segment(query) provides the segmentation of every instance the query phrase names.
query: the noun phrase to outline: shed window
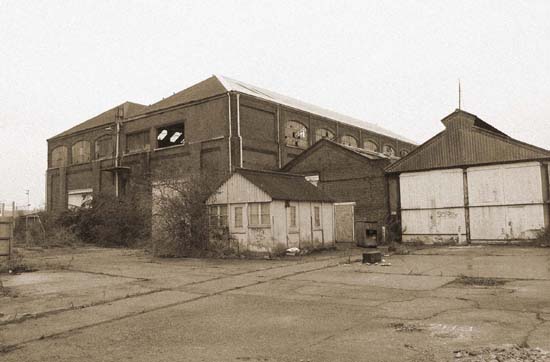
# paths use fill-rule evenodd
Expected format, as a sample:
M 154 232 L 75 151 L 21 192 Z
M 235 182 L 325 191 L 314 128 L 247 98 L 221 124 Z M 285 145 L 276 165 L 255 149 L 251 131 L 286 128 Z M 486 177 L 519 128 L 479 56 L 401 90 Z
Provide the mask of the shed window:
M 285 134 L 285 139 L 286 145 L 296 147 L 302 148 L 304 149 L 308 147 L 308 132 L 307 127 L 300 123 L 295 121 L 289 121 L 286 123 Z
M 296 218 L 297 220 L 296 206 L 290 206 L 290 227 L 295 228 L 297 225 Z
M 322 139 L 326 139 L 333 140 L 335 139 L 335 135 L 331 130 L 324 128 L 320 128 L 316 130 L 315 135 L 315 142 L 316 142 Z
M 140 132 L 133 133 L 126 135 L 126 152 L 137 152 L 146 150 L 150 150 L 149 130 Z
M 111 136 L 106 136 L 108 137 L 103 137 L 95 141 L 95 159 L 105 158 L 107 157 L 111 157 L 115 154 L 114 153 L 113 141 Z
M 394 156 L 396 155 L 396 151 L 395 150 L 392 146 L 388 145 L 384 145 L 383 152 L 385 154 L 389 156 Z
M 350 135 L 345 135 L 341 137 L 341 144 L 346 145 L 344 146 L 358 147 L 358 142 L 356 138 Z
M 234 208 L 234 226 L 237 228 L 242 228 L 243 226 L 243 207 L 239 206 Z
M 85 163 L 90 161 L 90 142 L 88 141 L 80 141 L 75 143 L 72 147 L 72 163 L 74 164 Z
M 213 205 L 209 207 L 209 223 L 210 227 L 215 227 L 213 228 L 221 227 L 225 227 L 228 225 L 227 205 Z
M 249 225 L 253 227 L 264 226 L 270 226 L 270 203 L 250 203 L 249 206 Z
M 320 208 L 319 206 L 315 206 L 314 209 L 314 226 L 316 227 L 320 227 L 321 223 L 320 218 Z
M 157 129 L 157 148 L 163 148 L 177 145 L 181 145 L 185 144 L 185 131 L 184 123 L 179 123 L 168 126 L 162 127 Z
M 365 140 L 363 146 L 364 149 L 376 152 L 378 152 L 378 144 L 371 140 Z
M 68 162 L 68 150 L 66 146 L 57 146 L 59 147 L 54 148 L 51 153 L 51 167 L 55 168 L 56 167 L 62 167 L 67 166 Z

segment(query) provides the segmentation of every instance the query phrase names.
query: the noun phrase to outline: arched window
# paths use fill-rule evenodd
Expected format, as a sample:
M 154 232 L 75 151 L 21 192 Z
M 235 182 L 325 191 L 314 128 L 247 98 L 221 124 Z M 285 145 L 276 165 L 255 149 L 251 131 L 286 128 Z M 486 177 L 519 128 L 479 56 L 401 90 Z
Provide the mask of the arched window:
M 395 150 L 392 146 L 388 145 L 384 145 L 383 152 L 386 155 L 390 156 L 394 156 L 396 155 L 396 151 Z
M 345 135 L 341 137 L 341 144 L 346 145 L 344 146 L 358 147 L 358 142 L 356 138 L 350 135 Z
M 316 142 L 322 139 L 326 139 L 333 140 L 335 139 L 335 135 L 331 130 L 324 128 L 317 128 L 315 134 L 315 142 Z
M 378 144 L 375 142 L 371 140 L 365 140 L 363 144 L 363 148 L 370 151 L 378 152 Z
M 401 150 L 400 153 L 401 157 L 404 157 L 408 155 L 409 151 L 405 149 Z
M 76 164 L 89 162 L 90 160 L 90 142 L 88 141 L 80 141 L 75 143 L 72 147 L 72 164 Z
M 286 145 L 305 149 L 309 146 L 308 139 L 308 132 L 307 127 L 300 123 L 295 121 L 289 121 L 286 123 L 285 134 L 285 141 Z
M 52 150 L 50 163 L 52 168 L 61 167 L 67 166 L 68 162 L 68 150 L 66 146 L 58 146 Z
M 95 159 L 99 159 L 114 156 L 114 152 L 113 141 L 112 136 L 108 135 L 109 136 L 104 136 L 96 140 L 95 145 Z

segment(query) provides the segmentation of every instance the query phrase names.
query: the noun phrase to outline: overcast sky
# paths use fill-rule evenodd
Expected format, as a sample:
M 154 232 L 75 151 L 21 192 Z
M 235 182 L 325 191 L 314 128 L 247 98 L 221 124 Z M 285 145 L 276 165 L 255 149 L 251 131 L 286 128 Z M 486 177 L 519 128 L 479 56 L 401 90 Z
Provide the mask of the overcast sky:
M 457 107 L 457 82 L 462 79 L 463 109 L 473 113 L 515 138 L 550 149 L 550 1 L 341 1 L 122 1 L 44 1 L 0 0 L 0 202 L 14 200 L 21 205 L 26 205 L 25 189 L 29 189 L 32 207 L 43 205 L 45 199 L 46 139 L 70 127 L 125 101 L 151 104 L 213 74 L 220 74 L 275 91 L 380 125 L 421 143 L 443 128 L 439 120 Z

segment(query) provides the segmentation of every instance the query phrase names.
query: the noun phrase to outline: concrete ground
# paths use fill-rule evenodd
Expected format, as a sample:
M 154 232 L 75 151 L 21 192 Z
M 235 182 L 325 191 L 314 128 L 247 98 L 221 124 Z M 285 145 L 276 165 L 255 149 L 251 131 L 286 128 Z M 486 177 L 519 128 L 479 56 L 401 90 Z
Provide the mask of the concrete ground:
M 461 360 L 464 351 L 508 344 L 550 350 L 550 248 L 488 247 L 426 248 L 407 255 L 385 256 L 388 265 L 364 265 L 357 261 L 361 250 L 355 250 L 351 258 L 348 252 L 335 252 L 300 258 L 288 258 L 281 260 L 242 260 L 154 259 L 139 251 L 89 248 L 27 252 L 26 260 L 38 266 L 38 272 L 0 276 L 5 294 L 0 297 L 0 361 L 373 361 L 434 361 Z

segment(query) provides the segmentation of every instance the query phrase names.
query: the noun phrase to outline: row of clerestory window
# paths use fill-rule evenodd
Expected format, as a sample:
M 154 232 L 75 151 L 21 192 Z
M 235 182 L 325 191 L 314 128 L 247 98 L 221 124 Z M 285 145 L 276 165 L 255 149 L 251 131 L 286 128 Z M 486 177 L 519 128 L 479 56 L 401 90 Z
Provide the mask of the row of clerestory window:
M 305 149 L 309 147 L 308 136 L 308 128 L 301 123 L 296 121 L 287 121 L 285 129 L 285 142 L 287 146 L 295 147 Z M 391 145 L 384 145 L 382 151 L 380 151 L 378 144 L 371 140 L 364 140 L 362 148 L 375 152 L 381 152 L 390 156 L 397 156 L 396 150 Z M 336 138 L 335 133 L 328 129 L 324 128 L 319 128 L 315 130 L 315 138 L 314 143 L 322 139 L 335 140 Z M 346 146 L 358 148 L 359 144 L 358 140 L 354 136 L 348 135 L 344 135 L 340 137 L 340 143 Z M 398 154 L 402 157 L 408 155 L 408 150 L 404 149 Z

